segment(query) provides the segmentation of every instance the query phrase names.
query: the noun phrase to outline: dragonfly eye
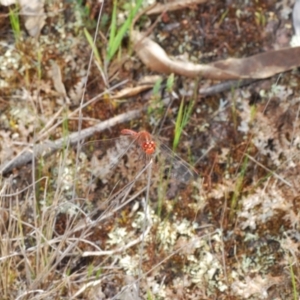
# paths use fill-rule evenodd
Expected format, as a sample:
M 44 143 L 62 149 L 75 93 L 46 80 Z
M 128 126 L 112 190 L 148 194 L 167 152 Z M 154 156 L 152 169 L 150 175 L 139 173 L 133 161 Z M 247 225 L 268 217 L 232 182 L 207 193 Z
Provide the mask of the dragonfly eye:
M 156 146 L 154 142 L 145 142 L 143 145 L 143 149 L 145 153 L 149 155 L 154 153 L 155 151 Z

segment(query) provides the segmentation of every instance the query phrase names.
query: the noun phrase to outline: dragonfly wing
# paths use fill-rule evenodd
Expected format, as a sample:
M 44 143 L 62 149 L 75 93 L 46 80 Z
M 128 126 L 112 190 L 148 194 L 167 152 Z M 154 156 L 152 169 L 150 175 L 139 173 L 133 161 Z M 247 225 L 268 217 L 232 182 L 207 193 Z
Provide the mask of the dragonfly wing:
M 198 173 L 195 171 L 193 167 L 177 155 L 167 146 L 165 144 L 161 143 L 159 147 L 162 154 L 165 158 L 166 163 L 170 169 L 171 177 L 173 178 L 180 183 L 187 184 L 189 181 L 198 177 Z
M 83 151 L 87 156 L 90 161 L 90 171 L 92 176 L 104 180 L 109 177 L 109 174 L 119 165 L 120 161 L 125 154 L 130 152 L 129 150 L 132 146 L 132 140 L 128 137 L 123 136 L 118 138 L 105 140 L 96 141 L 88 142 L 83 146 Z
M 144 160 L 140 158 L 141 150 L 135 139 L 130 136 L 123 136 L 113 139 L 87 142 L 83 149 L 87 166 L 84 171 L 88 170 L 88 177 L 89 185 L 87 193 L 88 193 L 93 201 L 100 201 L 100 199 L 111 199 L 111 193 L 115 194 L 121 192 L 124 186 L 135 180 L 135 175 L 144 165 Z M 126 195 L 132 193 L 131 189 L 124 194 L 126 199 Z

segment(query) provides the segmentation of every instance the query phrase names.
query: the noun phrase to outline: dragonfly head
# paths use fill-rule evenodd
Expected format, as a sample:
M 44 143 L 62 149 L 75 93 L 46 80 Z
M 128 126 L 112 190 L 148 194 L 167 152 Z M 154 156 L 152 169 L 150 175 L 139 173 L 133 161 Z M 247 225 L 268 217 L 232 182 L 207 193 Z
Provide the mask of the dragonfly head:
M 144 152 L 148 155 L 150 155 L 154 153 L 156 148 L 156 146 L 154 142 L 152 141 L 147 141 L 149 142 L 145 142 L 142 144 L 142 148 Z

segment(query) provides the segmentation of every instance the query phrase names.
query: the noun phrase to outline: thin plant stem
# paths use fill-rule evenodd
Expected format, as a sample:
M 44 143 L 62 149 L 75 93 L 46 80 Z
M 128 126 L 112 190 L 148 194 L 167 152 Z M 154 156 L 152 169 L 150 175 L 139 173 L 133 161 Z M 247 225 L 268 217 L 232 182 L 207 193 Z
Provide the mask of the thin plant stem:
M 144 207 L 144 213 L 145 217 L 144 220 L 143 229 L 142 240 L 139 253 L 139 279 L 137 283 L 137 295 L 139 295 L 140 285 L 140 280 L 143 276 L 142 271 L 142 267 L 143 253 L 145 245 L 145 233 L 147 226 L 147 222 L 151 222 L 150 217 L 150 215 L 148 219 L 148 207 L 150 191 L 152 173 L 153 159 L 151 158 L 149 164 L 148 162 L 147 171 L 147 185 L 145 202 Z
M 82 129 L 82 118 L 83 118 L 82 114 L 83 104 L 85 96 L 88 78 L 89 76 L 92 63 L 92 62 L 94 55 L 93 51 L 91 51 L 91 53 L 87 71 L 86 79 L 84 84 L 83 91 L 81 99 L 79 108 L 78 123 L 78 131 L 80 135 L 80 133 Z M 104 1 L 101 5 L 100 10 L 98 17 L 94 39 L 93 43 L 94 42 L 95 43 L 97 38 L 97 34 L 96 34 L 98 31 L 100 26 L 100 22 L 104 5 Z M 79 139 L 77 143 L 77 148 L 78 150 L 76 154 L 76 167 L 78 166 L 79 162 L 79 152 L 81 140 Z M 72 195 L 72 200 L 76 199 L 75 198 L 76 193 L 75 192 L 75 186 L 74 184 Z

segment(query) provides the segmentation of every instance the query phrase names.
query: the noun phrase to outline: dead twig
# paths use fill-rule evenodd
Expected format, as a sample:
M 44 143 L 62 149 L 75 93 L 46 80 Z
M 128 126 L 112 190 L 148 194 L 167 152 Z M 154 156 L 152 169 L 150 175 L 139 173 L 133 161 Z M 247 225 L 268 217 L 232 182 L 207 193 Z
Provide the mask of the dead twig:
M 104 121 L 94 126 L 75 132 L 71 134 L 67 137 L 60 138 L 55 141 L 50 141 L 40 144 L 32 145 L 32 148 L 27 148 L 23 150 L 20 154 L 8 162 L 4 163 L 0 166 L 0 174 L 2 175 L 7 173 L 11 171 L 15 168 L 22 166 L 30 162 L 34 159 L 41 157 L 46 157 L 50 155 L 56 151 L 69 146 L 73 145 L 82 141 L 90 137 L 97 132 L 101 132 L 114 126 L 131 120 L 140 116 L 147 108 L 147 106 L 140 109 L 134 110 L 121 114 L 110 119 Z M 168 98 L 162 101 L 164 106 L 168 105 L 170 101 Z M 75 114 L 73 112 L 71 115 Z
M 110 119 L 104 121 L 96 125 L 77 132 L 72 133 L 68 137 L 64 137 L 52 142 L 49 141 L 41 144 L 33 145 L 32 149 L 25 149 L 17 156 L 10 161 L 1 165 L 0 168 L 0 174 L 4 174 L 16 168 L 24 165 L 39 157 L 45 157 L 50 155 L 54 152 L 61 149 L 66 146 L 73 145 L 91 136 L 97 132 L 101 132 L 118 124 L 126 122 L 131 120 L 139 116 L 144 109 L 134 110 L 119 115 Z
M 212 86 L 210 86 L 206 88 L 201 88 L 199 91 L 199 93 L 203 96 L 208 96 L 227 91 L 234 89 L 237 89 L 247 85 L 249 85 L 259 80 L 257 79 L 248 79 L 244 80 L 231 80 L 224 82 L 219 83 Z
M 164 12 L 165 11 L 172 11 L 181 10 L 189 6 L 191 6 L 205 3 L 208 1 L 206 0 L 180 0 L 178 1 L 172 1 L 168 3 L 164 4 L 157 4 L 146 12 L 147 15 L 159 14 Z

